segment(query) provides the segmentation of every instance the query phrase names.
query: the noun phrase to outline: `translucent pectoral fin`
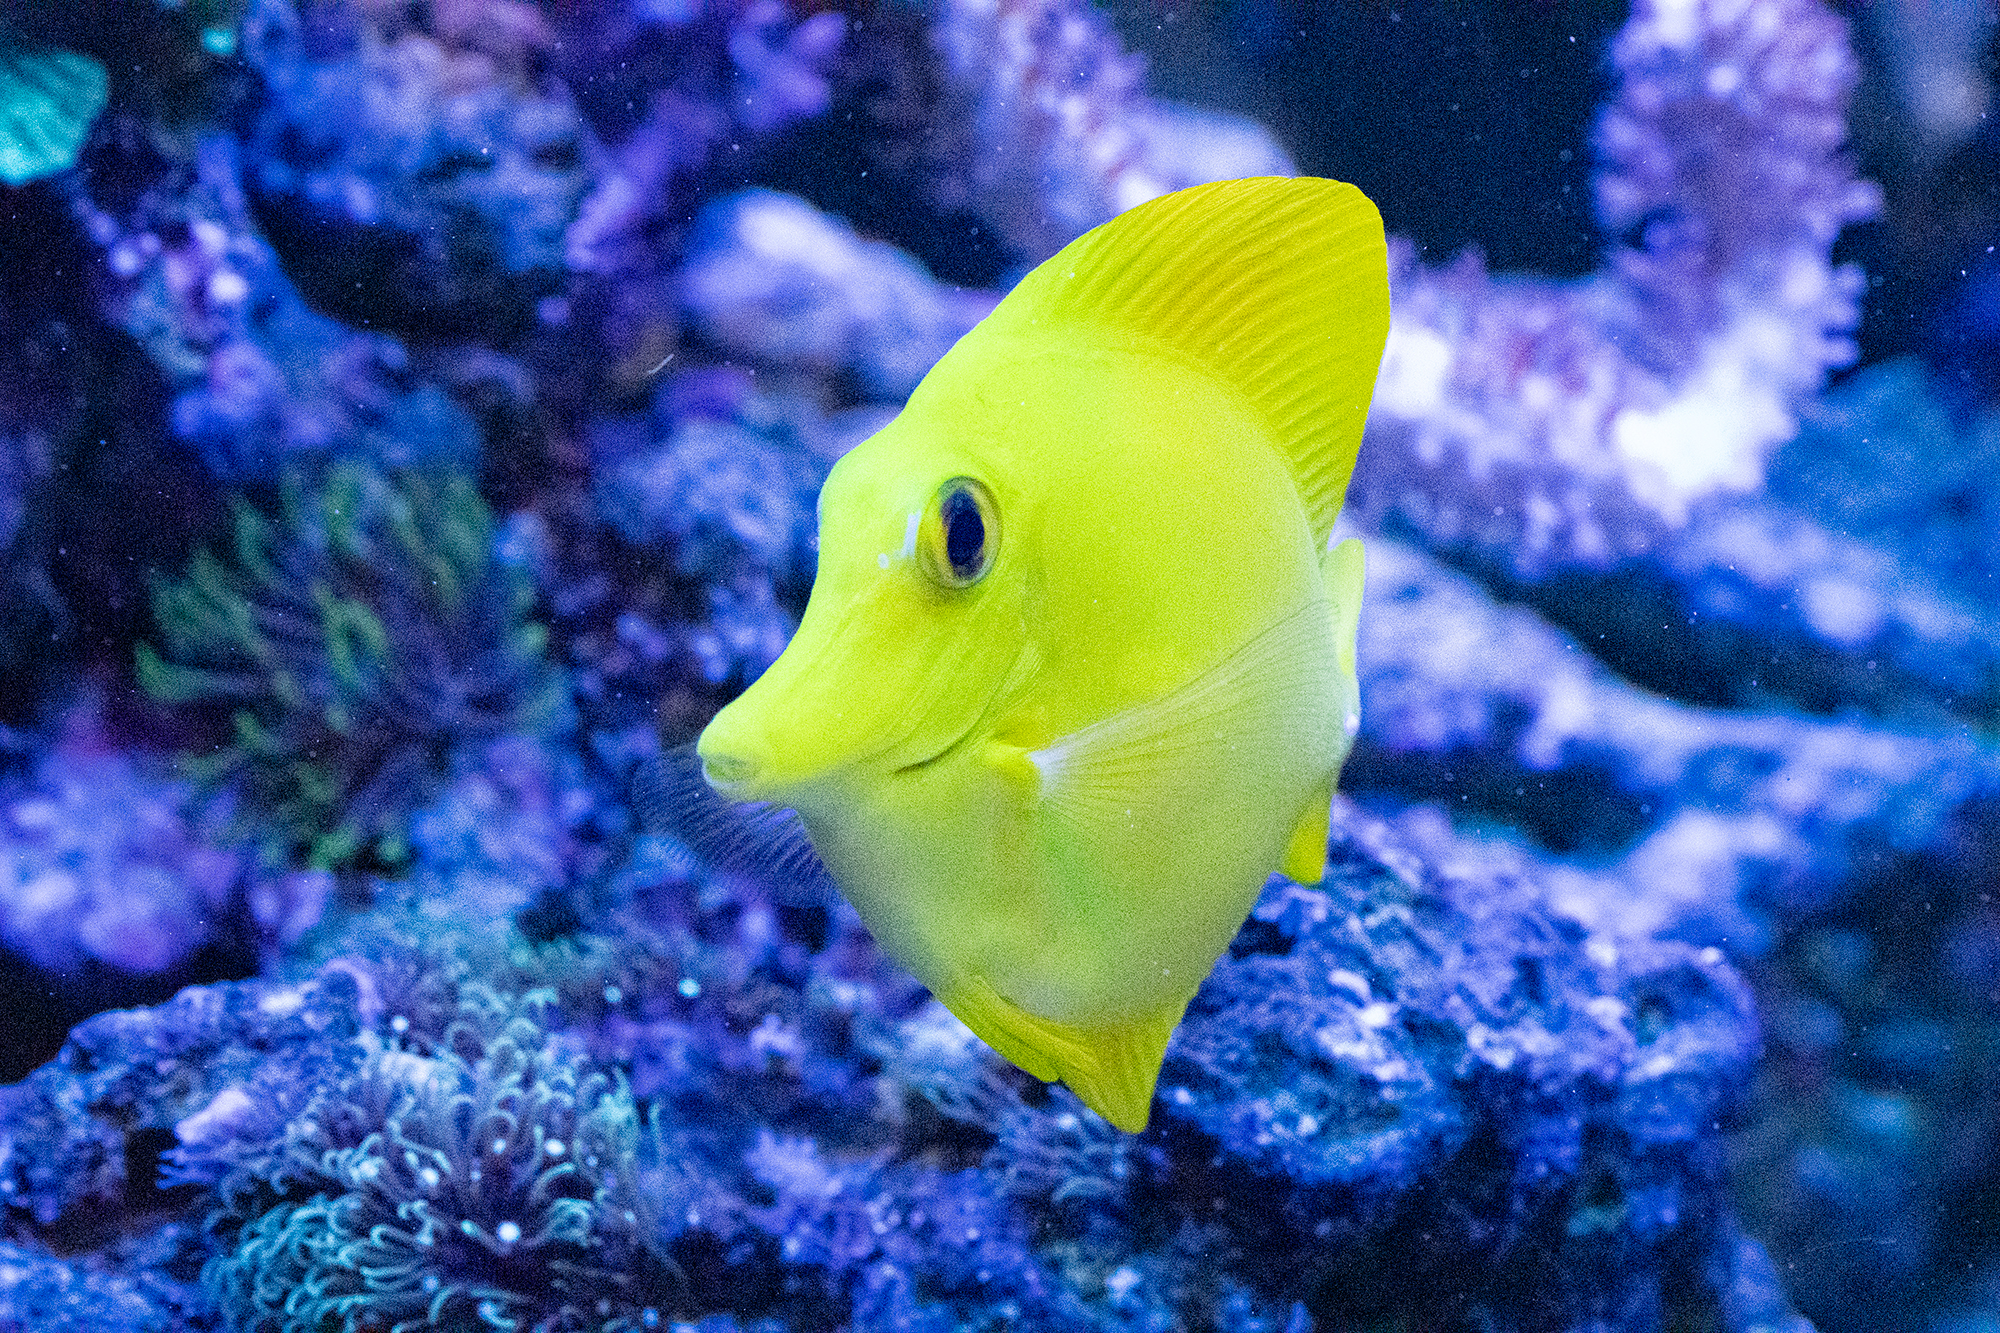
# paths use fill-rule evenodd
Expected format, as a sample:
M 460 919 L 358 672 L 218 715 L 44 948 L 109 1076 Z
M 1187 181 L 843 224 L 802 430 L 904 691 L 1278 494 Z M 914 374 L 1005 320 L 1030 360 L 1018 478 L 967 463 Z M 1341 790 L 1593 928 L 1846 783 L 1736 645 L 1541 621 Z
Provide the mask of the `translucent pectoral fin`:
M 1302 885 L 1318 884 L 1325 877 L 1330 821 L 1330 806 L 1334 783 L 1333 775 L 1329 774 L 1315 791 L 1292 834 L 1279 873 Z
M 1065 1082 L 1083 1102 L 1119 1129 L 1136 1133 L 1145 1129 L 1167 1042 L 1186 1009 L 1186 998 L 1147 1013 L 1100 1024 L 1070 1024 L 1033 1015 L 1002 996 L 980 977 L 969 977 L 948 991 L 938 990 L 938 998 L 977 1035 L 1008 1060 L 1039 1079 Z
M 1085 840 L 1107 825 L 1121 825 L 1134 809 L 1150 807 L 1164 785 L 1208 780 L 1202 775 L 1233 747 L 1261 748 L 1286 733 L 1292 722 L 1288 703 L 1300 693 L 1299 681 L 1315 671 L 1315 655 L 1324 656 L 1325 619 L 1318 602 L 1301 605 L 1217 664 L 1169 693 L 1136 705 L 1030 751 L 1026 757 L 1038 780 L 1037 798 L 1048 817 Z

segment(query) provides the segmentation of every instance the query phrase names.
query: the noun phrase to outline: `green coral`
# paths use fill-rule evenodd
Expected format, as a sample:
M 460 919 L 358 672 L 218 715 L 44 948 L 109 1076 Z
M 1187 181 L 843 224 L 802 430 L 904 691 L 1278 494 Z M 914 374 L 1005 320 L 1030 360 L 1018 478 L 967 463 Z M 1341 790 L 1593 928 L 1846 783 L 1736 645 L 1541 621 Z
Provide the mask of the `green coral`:
M 171 9 L 180 8 L 184 2 L 191 21 L 197 32 L 202 49 L 213 56 L 233 57 L 239 48 L 238 27 L 244 5 L 242 0 L 160 0 L 164 7 Z
M 15 187 L 73 166 L 86 134 L 106 103 L 108 80 L 103 66 L 87 56 L 64 50 L 31 46 L 0 24 L 0 178 Z
M 514 1000 L 468 986 L 458 1017 L 430 1052 L 403 1045 L 378 1051 L 354 1076 L 318 1096 L 289 1126 L 278 1151 L 240 1169 L 222 1188 L 226 1205 L 213 1226 L 235 1245 L 207 1263 L 203 1278 L 232 1327 L 286 1333 L 329 1333 L 334 1330 L 633 1328 L 658 1319 L 658 1296 L 676 1285 L 672 1265 L 645 1246 L 631 1186 L 641 1121 L 628 1089 L 562 1048 L 544 1025 L 551 997 L 536 993 Z
M 524 573 L 493 556 L 493 518 L 468 478 L 454 470 L 382 472 L 362 462 L 335 466 L 315 489 L 290 476 L 276 520 L 235 498 L 232 559 L 201 551 L 181 579 L 156 582 L 152 601 L 162 647 L 139 646 L 137 671 L 144 688 L 162 702 L 219 704 L 232 710 L 233 739 L 213 753 L 188 759 L 198 775 L 213 783 L 239 782 L 273 830 L 265 847 L 272 860 L 324 868 L 345 864 L 365 853 L 392 867 L 406 858 L 406 815 L 438 783 L 457 744 L 560 724 L 568 706 L 560 677 L 544 660 L 546 629 L 528 617 L 535 595 Z

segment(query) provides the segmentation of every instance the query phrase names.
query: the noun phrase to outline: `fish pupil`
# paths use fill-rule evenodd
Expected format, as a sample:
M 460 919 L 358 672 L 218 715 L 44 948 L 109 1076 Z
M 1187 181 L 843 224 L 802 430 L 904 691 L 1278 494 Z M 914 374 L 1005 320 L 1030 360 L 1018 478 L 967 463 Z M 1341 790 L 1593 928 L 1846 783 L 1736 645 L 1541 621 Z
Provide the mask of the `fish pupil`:
M 968 490 L 960 488 L 947 493 L 942 503 L 941 516 L 944 531 L 946 555 L 954 573 L 961 578 L 971 578 L 977 576 L 986 540 L 985 524 L 976 499 Z

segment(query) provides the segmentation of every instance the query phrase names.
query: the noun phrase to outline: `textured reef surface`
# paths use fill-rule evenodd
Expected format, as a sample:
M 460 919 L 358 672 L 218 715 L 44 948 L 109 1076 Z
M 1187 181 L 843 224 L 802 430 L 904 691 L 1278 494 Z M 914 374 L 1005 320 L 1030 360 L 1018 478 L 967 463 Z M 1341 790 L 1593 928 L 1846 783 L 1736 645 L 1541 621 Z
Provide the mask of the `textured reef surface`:
M 1533 10 L 1602 103 L 1554 144 L 1580 190 L 1551 209 L 1590 236 L 1571 277 L 1493 271 L 1477 249 L 1439 260 L 1387 148 L 1325 110 L 1316 133 L 1391 220 L 1393 329 L 1344 525 L 1369 543 L 1361 734 L 1336 799 L 1326 880 L 1272 883 L 1172 1041 L 1148 1131 L 1130 1136 L 996 1057 L 882 954 L 823 876 L 729 856 L 656 816 L 658 763 L 782 651 L 812 586 L 817 486 L 1026 268 L 1129 205 L 1198 181 L 1313 168 L 1309 65 L 1376 59 L 1426 90 L 1477 79 L 1512 37 L 1462 7 L 1090 6 L 1082 0 L 109 0 L 7 10 L 0 40 L 0 611 L 0 1330 L 417 1330 L 1474 1330 L 1974 1333 L 2000 1326 L 2000 390 L 2000 203 L 1962 182 L 2000 179 L 1988 7 L 1860 7 L 1859 27 L 1815 0 L 1662 0 Z M 1138 45 L 1196 26 L 1260 70 L 1295 146 L 1252 117 L 1157 93 Z M 1542 89 L 1525 64 L 1500 100 L 1534 109 Z

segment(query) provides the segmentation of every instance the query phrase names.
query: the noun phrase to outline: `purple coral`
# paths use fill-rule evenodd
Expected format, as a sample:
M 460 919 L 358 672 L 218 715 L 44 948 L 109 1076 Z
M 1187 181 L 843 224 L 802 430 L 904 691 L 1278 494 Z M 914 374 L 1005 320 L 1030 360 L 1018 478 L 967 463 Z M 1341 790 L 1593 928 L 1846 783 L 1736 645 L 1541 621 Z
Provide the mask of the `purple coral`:
M 851 229 L 797 199 L 765 190 L 718 200 L 698 220 L 682 275 L 683 297 L 696 327 L 724 350 L 759 362 L 828 375 L 850 371 L 871 399 L 901 401 L 953 343 L 994 307 L 995 297 L 939 286 L 914 260 L 884 243 L 863 241 Z
M 1764 0 L 1750 4 L 1658 0 L 1640 5 L 1613 49 L 1622 87 L 1600 123 L 1599 216 L 1618 241 L 1609 270 L 1578 285 L 1492 280 L 1475 254 L 1437 272 L 1420 267 L 1407 246 L 1392 251 L 1393 327 L 1349 507 L 1371 521 L 1395 514 L 1437 544 L 1466 547 L 1491 563 L 1527 574 L 1571 561 L 1597 565 L 1655 548 L 1705 496 L 1756 490 L 1770 452 L 1797 429 L 1799 408 L 1831 368 L 1852 359 L 1860 274 L 1829 262 L 1836 235 L 1880 206 L 1876 190 L 1855 179 L 1842 151 L 1845 105 L 1856 76 L 1842 21 L 1813 0 Z
M 1619 851 L 1621 860 L 1574 878 L 1564 909 L 1589 922 L 1619 920 L 1638 934 L 1692 932 L 1754 954 L 1766 940 L 1762 913 L 1817 908 L 1839 893 L 1860 865 L 1896 848 L 1933 845 L 2000 791 L 2000 756 L 1970 738 L 1914 733 L 1860 723 L 1702 710 L 1637 691 L 1608 672 L 1585 648 L 1524 610 L 1493 604 L 1463 578 L 1390 541 L 1371 543 L 1369 598 L 1361 623 L 1364 732 L 1348 783 L 1444 798 L 1455 809 L 1498 815 L 1568 850 Z M 1616 792 L 1604 792 L 1600 775 L 1616 775 Z
M 817 115 L 828 108 L 830 95 L 825 72 L 838 55 L 845 35 L 846 20 L 838 11 L 822 12 L 795 24 L 788 23 L 788 7 L 779 0 L 752 0 L 733 26 L 727 47 L 738 76 L 737 117 L 752 132 L 768 132 L 796 119 Z
M 191 989 L 170 1004 L 79 1027 L 71 1048 L 0 1102 L 1 1265 L 30 1293 L 0 1297 L 1 1324 L 48 1293 L 99 1301 L 107 1319 L 305 1321 L 330 1299 L 385 1316 L 701 1329 L 1187 1326 L 1239 1333 L 1437 1321 L 1493 1328 L 1799 1328 L 1777 1280 L 1798 1281 L 1820 1200 L 1834 1224 L 1902 1238 L 1903 1273 L 1920 1272 L 1947 1228 L 1922 1210 L 1991 1182 L 1977 1114 L 1927 1137 L 1925 1114 L 1976 1103 L 1941 1051 L 1984 1048 L 1980 1005 L 1913 1013 L 1910 987 L 1866 988 L 1896 956 L 1865 939 L 1869 911 L 1911 917 L 1900 879 L 1935 889 L 1952 986 L 1990 991 L 2000 931 L 1960 895 L 1992 844 L 1990 493 L 1971 454 L 1953 468 L 1916 461 L 1965 448 L 1904 385 L 1773 467 L 1789 510 L 1753 493 L 1768 452 L 1844 352 L 1854 292 L 1827 258 L 1833 234 L 1871 205 L 1840 158 L 1841 111 L 1852 78 L 1839 21 L 1807 0 L 1642 4 L 1614 53 L 1624 80 L 1598 134 L 1606 271 L 1574 286 L 1492 278 L 1473 260 L 1443 271 L 1398 250 L 1396 339 L 1352 509 L 1430 551 L 1370 531 L 1364 726 L 1348 782 L 1386 824 L 1342 803 L 1331 875 L 1319 886 L 1274 885 L 1178 1031 L 1148 1135 L 1119 1135 L 1059 1090 L 1009 1069 L 889 963 L 811 869 L 706 866 L 618 795 L 634 765 L 761 669 L 784 644 L 812 569 L 812 496 L 828 464 L 867 432 L 986 301 L 933 284 L 884 234 L 947 271 L 996 281 L 1119 207 L 1186 181 L 1290 167 L 1268 135 L 1148 96 L 1139 66 L 1098 13 L 1077 0 L 956 0 L 932 18 L 906 8 L 810 16 L 774 0 L 260 1 L 228 77 L 252 92 L 188 159 L 116 102 L 64 191 L 99 245 L 109 317 L 138 338 L 174 402 L 167 422 L 215 471 L 257 484 L 285 463 L 476 452 L 460 399 L 504 387 L 465 485 L 514 515 L 504 521 L 582 711 L 575 735 L 458 737 L 448 784 L 395 790 L 402 879 L 345 871 L 353 912 L 271 950 L 268 980 Z M 1820 1119 L 1781 1116 L 1764 1215 L 1794 1250 L 1778 1265 L 1730 1219 L 1717 1128 L 1739 1113 L 1758 1031 L 1732 960 L 1756 969 L 1784 1075 L 1831 1069 Z M 447 1167 L 477 1146 L 454 1117 L 610 1109 L 602 1172 L 549 1176 L 545 1151 L 492 1193 L 443 1191 Z M 132 773 L 104 780 L 142 812 L 167 797 Z M 947 269 L 936 257 L 976 230 L 986 268 Z M 314 313 L 308 299 L 355 320 L 388 319 L 407 342 Z M 27 796 L 66 771 L 55 757 L 15 784 Z M 1498 602 L 1438 550 L 1530 606 Z M 1718 421 L 1711 455 L 1675 452 Z
M 436 798 L 411 814 L 409 836 L 417 868 L 410 882 L 392 891 L 437 910 L 445 906 L 476 919 L 498 919 L 544 892 L 567 886 L 593 862 L 591 819 L 600 812 L 575 757 L 535 738 L 519 735 L 465 744 L 453 760 L 453 779 Z
M 272 480 L 287 463 L 344 452 L 394 464 L 429 458 L 465 459 L 477 450 L 472 422 L 447 396 L 415 375 L 407 349 L 392 338 L 348 329 L 309 308 L 254 224 L 239 182 L 239 153 L 234 141 L 215 135 L 203 141 L 189 167 L 175 167 L 124 211 L 79 192 L 73 207 L 105 258 L 100 278 L 109 315 L 144 346 L 176 395 L 170 414 L 173 432 L 196 447 L 214 474 L 232 480 Z
M 88 962 L 131 975 L 171 974 L 202 948 L 249 928 L 274 952 L 319 922 L 331 885 L 322 874 L 261 874 L 245 848 L 221 841 L 223 820 L 198 806 L 186 785 L 148 774 L 138 759 L 116 747 L 103 732 L 93 709 L 86 707 L 70 714 L 62 733 L 27 781 L 0 787 L 0 942 L 50 975 L 74 974 Z
M 590 183 L 584 125 L 560 85 L 542 78 L 556 38 L 533 8 L 508 0 L 479 4 L 461 2 L 424 7 L 429 23 L 414 24 L 415 7 L 332 5 L 295 15 L 283 4 L 265 5 L 246 35 L 246 56 L 263 77 L 267 98 L 249 145 L 247 185 L 257 197 L 290 270 L 321 303 L 354 319 L 423 334 L 478 332 L 495 342 L 533 322 L 539 301 L 563 285 L 565 234 Z
M 756 394 L 745 376 L 696 372 L 663 383 L 651 414 L 599 422 L 591 441 L 597 464 L 593 499 L 596 511 L 632 548 L 663 554 L 679 577 L 700 584 L 697 596 L 706 616 L 666 631 L 638 598 L 628 596 L 617 608 L 614 646 L 601 654 L 592 671 L 592 689 L 599 671 L 640 678 L 671 660 L 693 665 L 702 680 L 717 684 L 754 678 L 776 657 L 790 637 L 814 559 L 815 496 L 833 459 L 888 420 L 889 410 L 871 405 L 825 414 L 807 399 Z
M 1045 258 L 1082 232 L 1150 198 L 1185 186 L 1238 176 L 1293 174 L 1289 158 L 1262 128 L 1251 123 L 1172 107 L 1146 95 L 1143 85 L 1144 60 L 1125 49 L 1104 17 L 1080 0 L 950 0 L 938 18 L 933 40 L 974 111 L 981 150 L 972 163 L 974 204 L 1010 244 L 1031 262 Z

